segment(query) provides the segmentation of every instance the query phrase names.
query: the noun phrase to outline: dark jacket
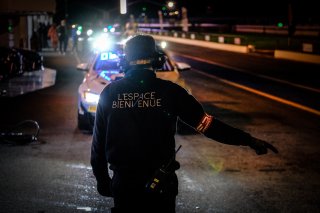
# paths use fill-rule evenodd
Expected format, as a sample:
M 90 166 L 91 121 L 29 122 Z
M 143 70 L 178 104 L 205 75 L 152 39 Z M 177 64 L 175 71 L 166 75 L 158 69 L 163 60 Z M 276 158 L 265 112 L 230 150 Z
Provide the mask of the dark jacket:
M 108 174 L 107 164 L 110 163 L 112 170 L 136 170 L 155 170 L 163 163 L 173 156 L 175 151 L 175 142 L 176 122 L 178 117 L 208 137 L 223 143 L 237 145 L 247 145 L 250 135 L 240 130 L 227 125 L 205 113 L 200 103 L 183 88 L 172 82 L 156 78 L 155 73 L 150 70 L 129 70 L 123 79 L 110 83 L 101 93 L 96 115 L 93 139 L 92 143 L 91 162 L 92 168 L 97 180 L 106 178 Z

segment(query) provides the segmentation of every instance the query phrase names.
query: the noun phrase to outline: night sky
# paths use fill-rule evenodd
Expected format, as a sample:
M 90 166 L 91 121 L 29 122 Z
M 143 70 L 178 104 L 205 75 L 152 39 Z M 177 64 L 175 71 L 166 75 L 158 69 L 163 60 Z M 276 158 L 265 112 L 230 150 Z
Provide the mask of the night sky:
M 213 19 L 240 18 L 238 19 L 245 18 L 249 19 L 253 17 L 268 18 L 278 17 L 286 20 L 288 16 L 288 2 L 291 2 L 295 19 L 298 21 L 306 23 L 311 22 L 319 22 L 319 15 L 318 8 L 312 0 L 278 0 L 260 1 L 244 0 L 240 1 L 212 0 L 174 0 L 177 4 L 177 8 L 186 7 L 188 10 L 188 15 L 190 19 L 200 18 Z M 68 19 L 73 22 L 94 21 L 108 16 L 109 20 L 113 20 L 120 16 L 119 9 L 120 0 L 57 0 L 57 8 L 56 10 L 58 18 L 63 17 L 66 10 L 68 15 Z M 161 9 L 161 4 L 165 5 L 168 0 L 127 0 L 128 8 L 128 15 L 133 14 L 137 19 L 143 12 L 150 19 L 157 18 L 157 11 Z M 106 16 L 105 11 L 109 11 Z

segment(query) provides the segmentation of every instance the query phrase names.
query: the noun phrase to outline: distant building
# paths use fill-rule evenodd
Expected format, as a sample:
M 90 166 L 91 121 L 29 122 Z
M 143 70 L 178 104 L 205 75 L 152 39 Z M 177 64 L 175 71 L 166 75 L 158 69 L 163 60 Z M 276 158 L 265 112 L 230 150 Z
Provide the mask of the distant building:
M 18 47 L 28 49 L 32 49 L 32 38 L 36 38 L 34 32 L 39 32 L 39 26 L 49 26 L 52 22 L 52 18 L 55 12 L 56 6 L 56 0 L 0 0 L 0 46 L 13 47 Z

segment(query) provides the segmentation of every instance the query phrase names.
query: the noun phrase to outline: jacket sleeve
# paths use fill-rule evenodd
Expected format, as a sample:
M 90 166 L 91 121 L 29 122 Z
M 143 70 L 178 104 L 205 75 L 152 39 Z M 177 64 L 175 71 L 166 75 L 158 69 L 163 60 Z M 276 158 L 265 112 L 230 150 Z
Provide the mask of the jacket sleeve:
M 182 89 L 177 94 L 178 117 L 183 121 L 194 128 L 198 132 L 208 137 L 221 143 L 233 145 L 248 145 L 251 141 L 251 135 L 237 128 L 235 128 L 223 122 L 211 115 L 205 112 L 201 104 L 191 95 Z
M 235 128 L 211 116 L 212 120 L 210 124 L 207 129 L 201 130 L 198 132 L 202 133 L 209 138 L 213 139 L 219 142 L 232 145 L 242 145 L 246 146 L 250 144 L 252 139 L 251 135 L 237 128 Z M 204 117 L 208 116 L 209 115 L 205 114 Z M 201 122 L 200 120 L 199 125 L 202 125 Z
M 97 109 L 95 120 L 91 150 L 91 164 L 93 172 L 98 182 L 106 181 L 110 179 L 108 171 L 108 163 L 107 161 L 105 148 L 106 146 L 106 133 L 107 125 L 105 117 L 105 113 L 106 113 L 103 109 L 103 94 L 101 94 L 100 100 L 98 104 Z

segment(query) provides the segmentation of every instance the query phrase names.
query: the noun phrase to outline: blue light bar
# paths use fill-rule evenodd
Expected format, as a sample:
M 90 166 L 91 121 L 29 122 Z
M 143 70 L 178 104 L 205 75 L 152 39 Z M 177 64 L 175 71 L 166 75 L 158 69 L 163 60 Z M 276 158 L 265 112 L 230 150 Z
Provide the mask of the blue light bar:
M 101 53 L 100 58 L 100 60 L 111 60 L 119 58 L 118 55 L 111 52 L 103 52 L 105 53 Z

